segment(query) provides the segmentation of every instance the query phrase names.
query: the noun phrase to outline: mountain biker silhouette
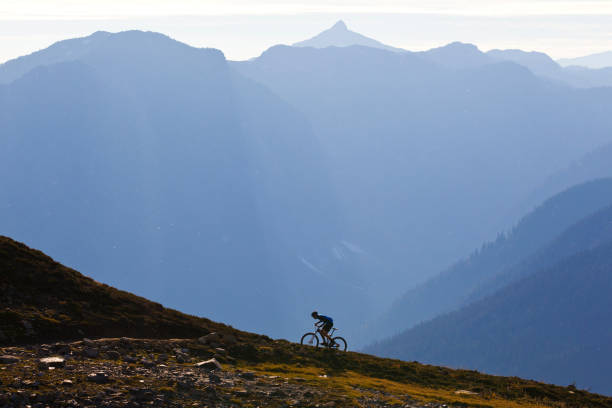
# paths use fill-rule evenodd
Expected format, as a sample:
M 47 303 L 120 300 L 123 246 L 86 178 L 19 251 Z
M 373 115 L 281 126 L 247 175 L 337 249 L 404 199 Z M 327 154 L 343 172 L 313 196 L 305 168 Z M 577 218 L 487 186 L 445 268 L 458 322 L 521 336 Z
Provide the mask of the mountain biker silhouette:
M 333 327 L 333 319 L 330 317 L 322 315 L 319 315 L 317 311 L 313 311 L 311 314 L 312 318 L 320 320 L 314 325 L 318 327 L 321 334 L 324 338 L 324 344 L 326 344 L 325 341 L 326 339 L 329 343 L 327 344 L 333 345 L 334 341 L 330 335 L 328 334 L 329 330 Z

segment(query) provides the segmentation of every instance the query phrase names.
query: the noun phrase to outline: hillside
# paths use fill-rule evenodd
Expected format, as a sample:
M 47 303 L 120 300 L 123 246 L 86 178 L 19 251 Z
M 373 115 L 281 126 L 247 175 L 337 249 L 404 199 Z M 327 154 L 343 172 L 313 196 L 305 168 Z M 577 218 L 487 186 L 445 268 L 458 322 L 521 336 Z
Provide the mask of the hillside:
M 485 244 L 468 257 L 445 270 L 435 277 L 402 295 L 385 314 L 374 320 L 367 327 L 371 341 L 392 335 L 476 300 L 528 273 L 535 266 L 544 267 L 576 252 L 589 248 L 601 235 L 610 232 L 599 224 L 601 216 L 592 217 L 590 222 L 586 223 L 587 232 L 569 228 L 582 219 L 612 204 L 612 179 L 608 178 L 579 184 L 549 198 L 528 214 L 507 234 L 500 234 L 496 240 Z M 375 332 L 379 337 L 373 338 Z
M 612 399 L 569 387 L 553 386 L 517 378 L 495 377 L 472 371 L 455 370 L 380 358 L 352 352 L 343 353 L 318 350 L 237 330 L 225 325 L 166 309 L 158 304 L 99 283 L 57 263 L 42 253 L 5 237 L 0 237 L 0 262 L 3 312 L 2 327 L 3 336 L 0 352 L 0 404 L 11 407 L 40 403 L 50 407 L 81 406 L 133 406 L 143 404 L 177 407 L 201 403 L 223 407 L 270 406 L 401 407 L 464 407 L 468 406 L 507 407 L 610 407 Z M 195 363 L 215 357 L 223 367 L 214 371 Z M 117 338 L 95 338 L 109 335 Z
M 612 362 L 612 334 L 608 317 L 612 302 L 610 295 L 612 288 L 612 240 L 609 236 L 612 222 L 612 207 L 604 213 L 593 215 L 600 221 L 589 226 L 608 229 L 608 240 L 557 262 L 552 266 L 531 270 L 525 278 L 498 291 L 484 299 L 422 324 L 367 349 L 379 355 L 421 361 L 431 364 L 482 370 L 502 375 L 514 375 L 562 384 L 574 383 L 601 393 L 612 393 L 607 373 Z M 576 236 L 577 241 L 584 237 Z

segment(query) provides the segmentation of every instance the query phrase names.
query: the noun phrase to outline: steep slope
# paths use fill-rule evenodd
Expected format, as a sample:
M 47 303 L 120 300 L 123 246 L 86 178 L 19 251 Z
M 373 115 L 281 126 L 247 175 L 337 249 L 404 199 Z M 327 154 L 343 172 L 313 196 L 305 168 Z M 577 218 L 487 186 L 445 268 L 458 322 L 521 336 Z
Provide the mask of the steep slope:
M 159 304 L 100 283 L 58 263 L 41 252 L 30 248 L 7 237 L 0 236 L 0 302 L 2 306 L 0 322 L 0 341 L 1 345 L 76 339 L 84 337 L 115 337 L 126 336 L 160 338 L 201 336 L 211 331 L 227 331 L 232 329 L 223 325 L 168 309 Z
M 408 291 L 381 317 L 373 320 L 366 330 L 368 339 L 372 340 L 396 333 L 442 314 L 450 312 L 470 302 L 477 300 L 538 268 L 548 266 L 562 258 L 600 243 L 602 239 L 612 239 L 612 231 L 600 225 L 601 218 L 593 218 L 584 226 L 573 226 L 580 220 L 612 204 L 612 179 L 607 178 L 575 186 L 550 198 L 522 219 L 507 235 L 501 233 L 495 241 L 484 244 L 481 249 L 444 271 L 434 278 Z M 595 230 L 602 234 L 591 234 Z M 587 232 L 582 232 L 581 228 L 586 228 Z
M 15 407 L 40 403 L 50 407 L 111 405 L 118 407 L 132 407 L 136 404 L 177 407 L 206 403 L 211 406 L 313 406 L 325 404 L 338 407 L 367 406 L 371 407 L 406 406 L 417 408 L 463 407 L 469 405 L 518 408 L 535 406 L 560 408 L 570 406 L 605 407 L 611 405 L 611 399 L 572 388 L 554 386 L 516 378 L 495 377 L 471 371 L 454 370 L 374 357 L 357 353 L 320 350 L 237 330 L 219 323 L 165 309 L 161 305 L 99 283 L 57 263 L 42 253 L 5 237 L 0 237 L 0 283 L 2 304 L 0 325 L 3 335 L 0 339 L 0 402 L 4 406 Z M 220 369 L 211 370 L 207 364 L 196 364 L 213 357 L 222 365 Z M 119 338 L 94 338 L 101 335 L 123 336 Z M 184 337 L 205 335 L 197 339 Z
M 395 52 L 406 52 L 405 50 L 389 46 L 348 29 L 347 25 L 341 19 L 330 28 L 309 39 L 293 44 L 296 47 L 312 47 L 316 48 L 335 47 L 343 47 L 355 45 L 377 48 Z
M 425 323 L 369 349 L 381 355 L 412 359 L 434 364 L 483 370 L 503 375 L 515 375 L 563 384 L 575 383 L 600 393 L 611 394 L 612 389 L 606 375 L 612 360 L 612 332 L 608 320 L 612 299 L 609 294 L 612 289 L 612 240 L 595 248 L 564 259 L 552 267 L 533 272 L 530 276 L 496 293 L 492 296 L 457 311 Z M 612 211 L 608 209 L 606 223 L 612 223 Z
M 609 113 L 612 90 L 576 90 L 538 78 L 525 68 L 510 62 L 495 63 L 468 69 L 446 68 L 419 55 L 395 53 L 359 46 L 320 49 L 277 46 L 266 51 L 258 58 L 248 62 L 232 63 L 234 69 L 264 84 L 307 116 L 331 161 L 330 167 L 340 202 L 353 238 L 363 250 L 380 260 L 380 266 L 370 287 L 378 293 L 381 303 L 401 294 L 401 288 L 411 287 L 451 264 L 497 232 L 498 226 L 513 223 L 516 218 L 499 220 L 499 215 L 509 210 L 517 198 L 523 196 L 546 177 L 591 148 L 609 141 L 612 124 Z
M 0 125 L 3 130 L 3 147 L 0 151 L 0 170 L 13 176 L 0 180 L 0 199 L 2 232 L 34 243 L 70 266 L 88 270 L 98 280 L 123 287 L 194 314 L 206 308 L 214 318 L 281 336 L 295 332 L 299 321 L 317 306 L 338 309 L 340 298 L 350 299 L 348 306 L 367 311 L 357 253 L 349 252 L 341 263 L 331 249 L 347 239 L 326 168 L 326 159 L 312 134 L 308 120 L 263 87 L 230 71 L 221 51 L 192 48 L 160 34 L 133 31 L 81 39 L 91 46 L 79 59 L 38 67 L 0 89 Z M 346 312 L 348 325 L 352 313 Z

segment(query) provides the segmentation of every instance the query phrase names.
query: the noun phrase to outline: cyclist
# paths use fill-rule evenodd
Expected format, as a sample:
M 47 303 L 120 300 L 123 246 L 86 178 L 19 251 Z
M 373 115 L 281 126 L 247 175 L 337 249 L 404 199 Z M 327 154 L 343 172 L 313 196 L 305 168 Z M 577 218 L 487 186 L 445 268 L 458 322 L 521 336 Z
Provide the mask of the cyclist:
M 318 314 L 318 311 L 313 311 L 311 314 L 312 317 L 320 321 L 314 324 L 319 328 L 319 332 L 321 333 L 324 338 L 324 345 L 326 339 L 332 346 L 334 342 L 330 335 L 329 337 L 328 331 L 333 327 L 333 319 L 330 317 Z

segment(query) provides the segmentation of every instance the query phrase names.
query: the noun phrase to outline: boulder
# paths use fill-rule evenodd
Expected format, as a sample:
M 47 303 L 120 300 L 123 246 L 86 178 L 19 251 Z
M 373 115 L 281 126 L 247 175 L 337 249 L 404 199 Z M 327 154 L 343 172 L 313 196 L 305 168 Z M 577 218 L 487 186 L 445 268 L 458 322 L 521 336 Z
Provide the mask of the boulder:
M 63 357 L 59 357 L 55 356 L 56 357 L 48 357 L 42 358 L 39 360 L 40 366 L 45 367 L 52 367 L 56 368 L 60 367 L 64 367 L 65 363 L 65 359 Z
M 83 355 L 90 358 L 94 358 L 98 357 L 99 353 L 99 349 L 94 347 L 88 347 L 83 350 Z
M 252 372 L 242 372 L 244 373 L 240 373 L 239 376 L 240 377 L 246 380 L 253 381 L 251 380 L 255 380 L 256 377 L 254 373 Z
M 120 357 L 120 353 L 117 351 L 111 350 L 107 352 L 106 353 L 106 357 L 107 355 L 108 359 L 114 360 L 118 360 Z
M 103 372 L 95 372 L 97 373 L 92 373 L 87 376 L 87 381 L 96 383 L 101 384 L 109 382 L 110 380 L 107 374 Z
M 150 360 L 143 359 L 141 362 L 144 367 L 147 368 L 152 368 L 156 366 L 156 363 Z
M 64 379 L 61 384 L 61 386 L 68 387 L 72 386 L 73 384 L 73 382 L 72 381 L 68 379 Z
M 211 344 L 218 344 L 221 339 L 219 335 L 219 334 L 213 332 L 199 338 L 198 341 L 202 344 L 206 345 L 206 344 L 210 345 Z
M 208 370 L 222 370 L 222 367 L 220 363 L 214 358 L 208 360 L 196 363 L 195 367 Z
M 9 355 L 4 355 L 0 356 L 0 364 L 14 364 L 20 361 L 20 358 L 15 356 Z
M 237 343 L 237 340 L 235 336 L 231 334 L 226 334 L 223 336 L 223 340 L 226 345 L 233 345 Z

